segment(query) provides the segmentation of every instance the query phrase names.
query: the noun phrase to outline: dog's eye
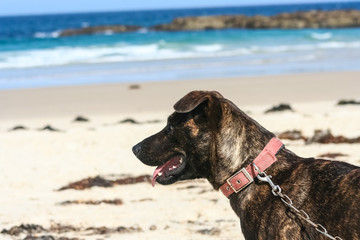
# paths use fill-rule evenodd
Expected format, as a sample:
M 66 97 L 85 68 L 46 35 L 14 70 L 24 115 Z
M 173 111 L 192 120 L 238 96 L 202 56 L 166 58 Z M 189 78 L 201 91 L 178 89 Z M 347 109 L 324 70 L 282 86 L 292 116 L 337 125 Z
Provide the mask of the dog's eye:
M 175 128 L 171 125 L 169 125 L 167 129 L 170 134 L 174 129 Z

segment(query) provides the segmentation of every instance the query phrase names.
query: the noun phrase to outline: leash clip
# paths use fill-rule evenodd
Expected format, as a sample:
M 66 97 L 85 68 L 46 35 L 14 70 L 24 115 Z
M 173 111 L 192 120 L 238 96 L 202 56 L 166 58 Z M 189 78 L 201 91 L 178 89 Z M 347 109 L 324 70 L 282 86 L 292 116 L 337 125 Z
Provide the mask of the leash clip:
M 252 164 L 257 172 L 258 172 L 258 175 L 255 177 L 257 177 L 259 181 L 266 182 L 271 186 L 273 195 L 276 196 L 280 195 L 281 193 L 281 187 L 280 189 L 279 185 L 275 185 L 271 179 L 272 176 L 267 175 L 265 172 L 261 172 L 259 168 L 254 164 L 256 163 L 252 163 Z

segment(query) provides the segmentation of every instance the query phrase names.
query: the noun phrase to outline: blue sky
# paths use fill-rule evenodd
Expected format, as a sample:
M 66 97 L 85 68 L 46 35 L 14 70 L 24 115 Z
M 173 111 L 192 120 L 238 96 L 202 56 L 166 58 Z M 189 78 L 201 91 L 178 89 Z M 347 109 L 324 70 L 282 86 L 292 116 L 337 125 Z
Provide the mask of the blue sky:
M 99 0 L 22 0 L 0 0 L 0 16 L 9 15 L 39 14 L 56 13 L 81 12 L 115 11 L 128 10 L 153 9 L 185 8 L 198 7 L 232 6 L 254 5 L 279 4 L 304 3 L 327 2 L 345 2 L 347 1 L 323 0 L 246 0 Z

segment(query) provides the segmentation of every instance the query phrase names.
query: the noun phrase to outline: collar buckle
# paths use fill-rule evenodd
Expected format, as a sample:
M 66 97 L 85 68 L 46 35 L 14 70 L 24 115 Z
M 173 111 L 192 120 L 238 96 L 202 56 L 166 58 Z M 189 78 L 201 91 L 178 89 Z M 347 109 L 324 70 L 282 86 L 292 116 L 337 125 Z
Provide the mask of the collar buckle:
M 240 192 L 243 189 L 254 181 L 252 177 L 245 168 L 242 168 L 241 170 L 236 173 L 226 180 L 228 184 L 229 187 L 236 193 Z M 241 180 L 239 179 L 239 175 L 240 177 L 242 173 L 246 178 L 248 181 L 247 183 L 243 184 Z M 234 183 L 233 179 L 236 178 L 237 176 L 237 178 Z M 240 187 L 236 187 L 237 184 Z
M 273 163 L 277 161 L 276 155 L 284 146 L 282 142 L 274 136 L 268 143 L 265 147 L 259 154 L 252 163 L 251 163 L 245 168 L 243 168 L 227 179 L 225 183 L 219 188 L 224 195 L 229 198 L 233 193 L 237 193 L 239 192 L 253 182 L 255 177 L 257 177 L 260 173 L 260 177 L 258 177 L 260 181 L 263 176 L 262 172 L 272 165 Z

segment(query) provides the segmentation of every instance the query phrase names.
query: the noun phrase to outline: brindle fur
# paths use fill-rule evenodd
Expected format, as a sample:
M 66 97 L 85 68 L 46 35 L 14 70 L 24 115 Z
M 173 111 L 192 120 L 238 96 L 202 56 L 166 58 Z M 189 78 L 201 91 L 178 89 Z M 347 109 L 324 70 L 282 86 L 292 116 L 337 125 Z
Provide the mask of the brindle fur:
M 169 184 L 179 180 L 199 178 L 206 178 L 217 191 L 227 178 L 243 167 L 248 165 L 255 158 L 274 135 L 244 113 L 231 102 L 216 92 L 194 91 L 188 94 L 177 102 L 174 107 L 175 111 L 169 118 L 166 126 L 163 130 L 134 146 L 133 150 L 137 157 L 145 164 L 152 166 L 162 165 L 175 154 L 183 154 L 186 158 L 187 164 L 183 174 L 179 178 L 162 184 Z M 332 236 L 338 236 L 344 239 L 360 239 L 360 168 L 344 162 L 333 161 L 310 158 L 302 158 L 285 148 L 277 154 L 278 161 L 266 170 L 267 174 L 272 176 L 272 180 L 294 201 L 294 205 L 308 213 L 312 221 L 322 224 Z M 315 230 L 312 226 L 300 219 L 276 197 L 272 195 L 269 185 L 256 179 L 254 183 L 250 185 L 240 192 L 229 197 L 231 206 L 241 220 L 241 228 L 246 239 L 328 239 Z

